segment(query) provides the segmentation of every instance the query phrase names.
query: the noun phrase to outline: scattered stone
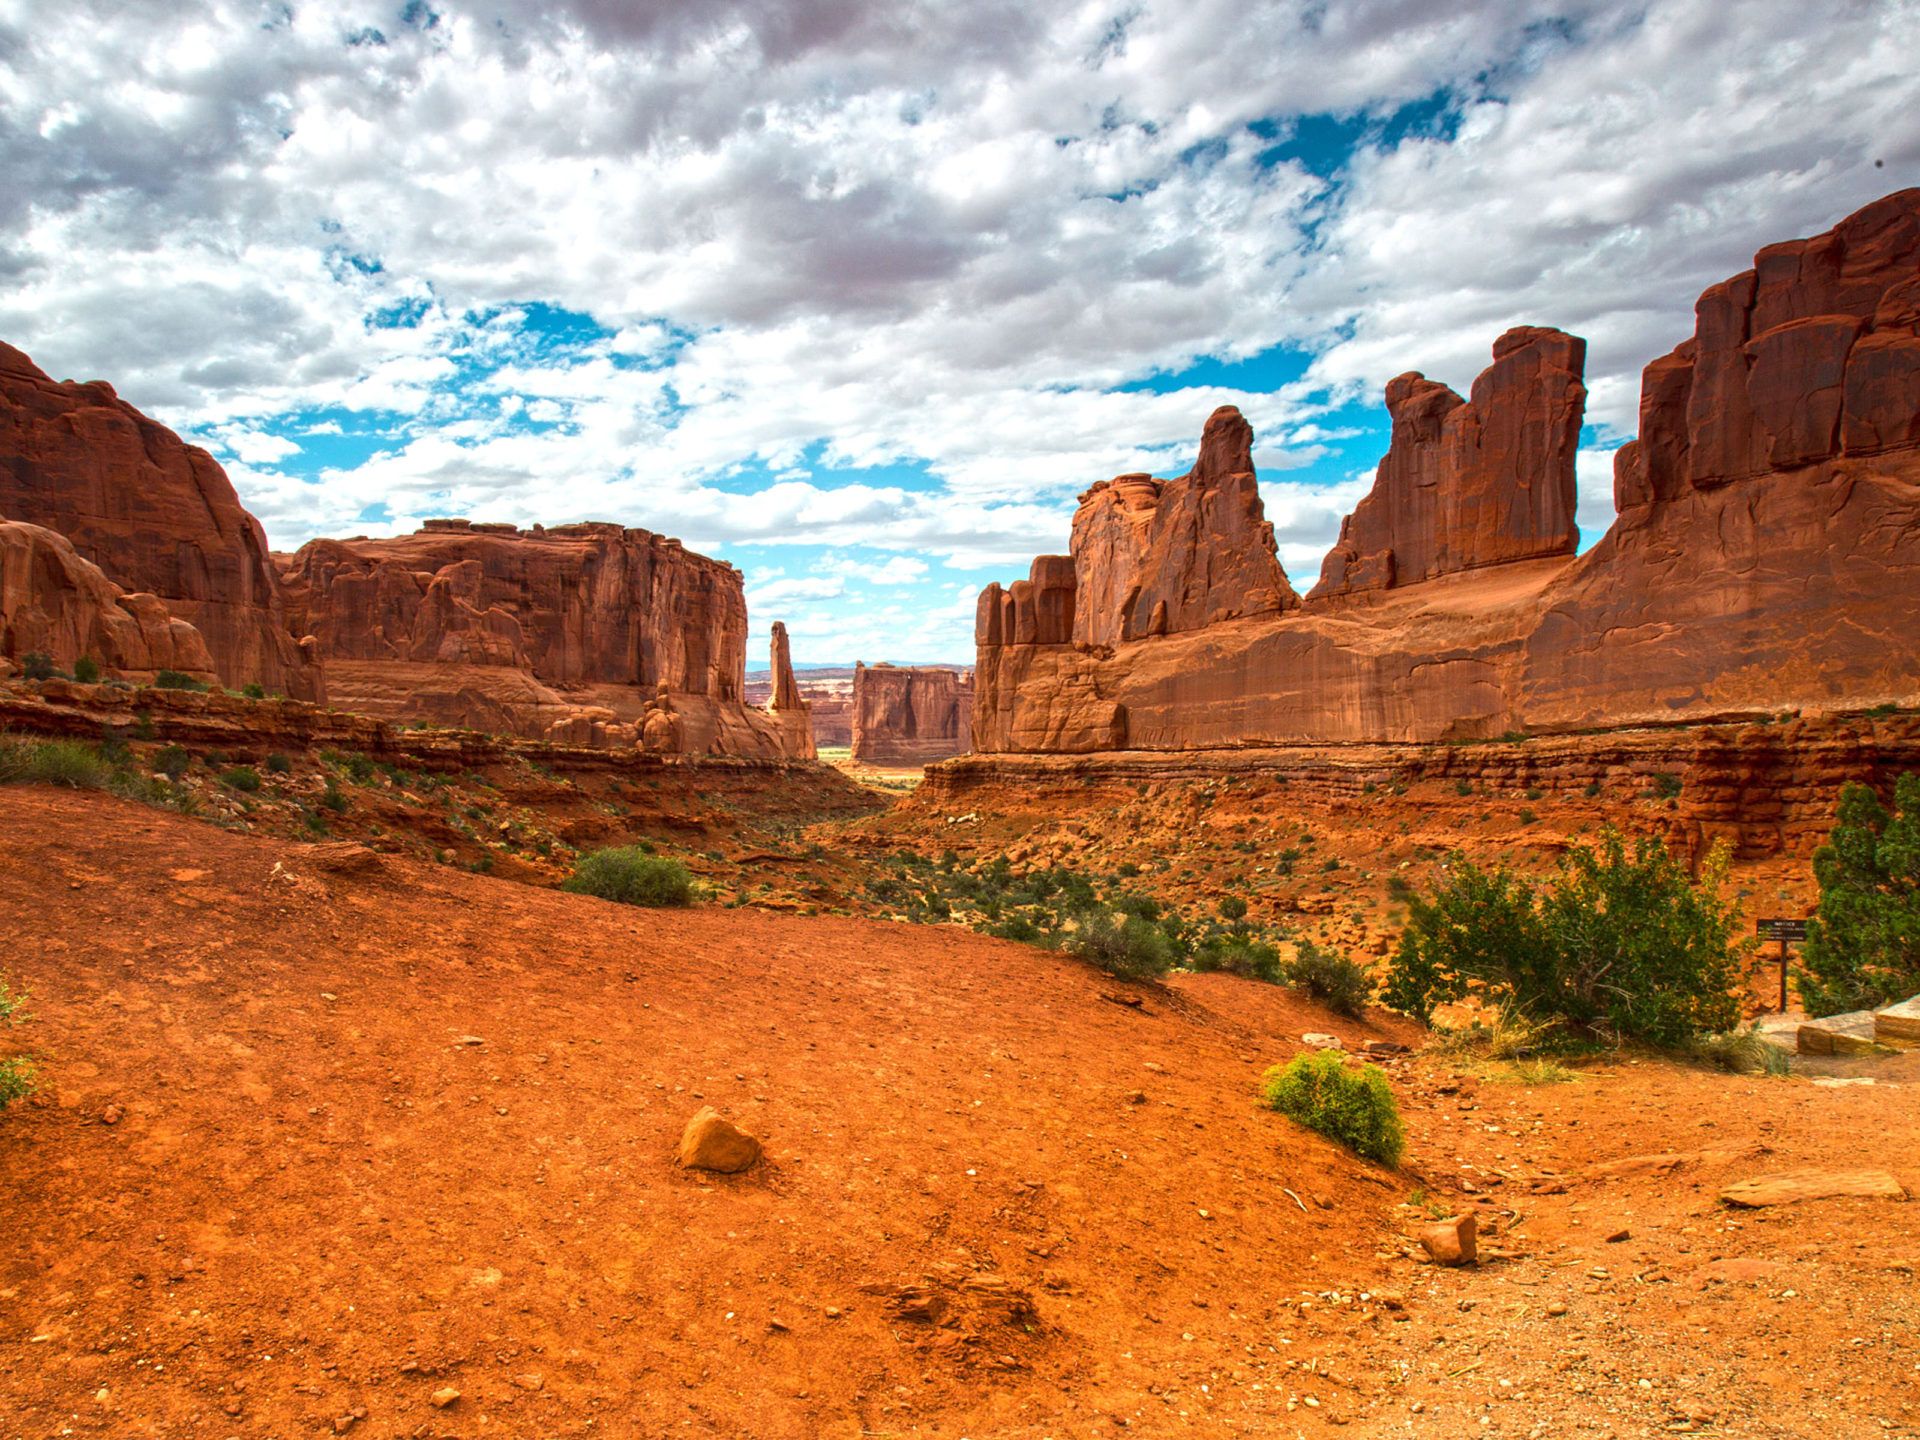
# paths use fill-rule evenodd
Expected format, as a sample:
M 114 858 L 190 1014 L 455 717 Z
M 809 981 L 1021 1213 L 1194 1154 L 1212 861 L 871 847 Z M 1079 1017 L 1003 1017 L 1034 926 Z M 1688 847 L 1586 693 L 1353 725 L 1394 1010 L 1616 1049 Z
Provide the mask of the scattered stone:
M 1631 1230 L 1625 1226 L 1621 1226 L 1606 1233 L 1603 1238 L 1606 1243 L 1618 1243 L 1623 1242 L 1631 1238 Z
M 1566 1315 L 1570 1309 L 1565 1302 L 1556 1300 L 1547 1304 L 1546 1313 L 1550 1316 L 1557 1317 Z
M 1720 1196 L 1722 1202 L 1740 1208 L 1755 1208 L 1835 1197 L 1857 1197 L 1902 1200 L 1907 1198 L 1905 1190 L 1891 1174 L 1883 1171 L 1840 1171 L 1796 1170 L 1739 1182 L 1722 1189 Z
M 1438 1222 L 1423 1228 L 1418 1238 L 1430 1257 L 1438 1264 L 1451 1267 L 1477 1264 L 1478 1221 L 1471 1213 Z
M 1800 1025 L 1795 1033 L 1798 1053 L 1813 1055 L 1855 1056 L 1876 1054 L 1880 1048 L 1875 1040 L 1876 1017 L 1873 1011 L 1858 1011 L 1809 1021 Z
M 1874 1039 L 1882 1045 L 1907 1046 L 1920 1045 L 1920 995 L 1885 1007 L 1875 1012 Z
M 445 1409 L 458 1402 L 461 1397 L 461 1392 L 453 1387 L 449 1386 L 436 1390 L 430 1397 L 432 1403 L 436 1408 Z
M 1312 1032 L 1301 1035 L 1302 1042 L 1317 1049 L 1344 1050 L 1344 1043 L 1335 1035 L 1318 1032 Z
M 107 1105 L 102 1111 L 99 1118 L 102 1124 L 109 1126 L 117 1125 L 124 1117 L 124 1110 L 118 1103 Z
M 679 1162 L 682 1166 L 724 1173 L 737 1173 L 750 1169 L 762 1156 L 762 1146 L 760 1141 L 724 1118 L 711 1106 L 700 1108 L 688 1123 L 681 1139 L 679 1150 Z

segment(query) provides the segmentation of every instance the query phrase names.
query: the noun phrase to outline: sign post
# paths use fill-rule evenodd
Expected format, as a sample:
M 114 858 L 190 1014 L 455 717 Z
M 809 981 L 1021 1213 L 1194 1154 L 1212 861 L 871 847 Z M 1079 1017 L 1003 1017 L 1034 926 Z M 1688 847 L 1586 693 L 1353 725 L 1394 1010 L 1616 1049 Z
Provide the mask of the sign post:
M 1777 940 L 1779 944 L 1779 1010 L 1784 1014 L 1788 1007 L 1788 993 L 1789 943 L 1802 943 L 1807 937 L 1807 920 L 1803 918 L 1764 918 L 1756 920 L 1756 933 L 1760 938 Z

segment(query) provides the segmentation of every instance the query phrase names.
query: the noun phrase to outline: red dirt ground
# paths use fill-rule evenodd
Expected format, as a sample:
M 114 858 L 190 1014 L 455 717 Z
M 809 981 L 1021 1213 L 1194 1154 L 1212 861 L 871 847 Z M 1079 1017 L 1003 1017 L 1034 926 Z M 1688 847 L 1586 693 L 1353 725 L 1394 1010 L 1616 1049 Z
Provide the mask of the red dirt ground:
M 1920 1055 L 1878 1065 L 1873 1085 L 1831 1089 L 1621 1060 L 1549 1088 L 1475 1082 L 1426 1055 L 1391 1065 L 1411 1132 L 1403 1175 L 1365 1165 L 1254 1103 L 1257 1076 L 1312 1031 L 1415 1037 L 1337 1019 L 1278 989 L 1217 975 L 1129 991 L 1063 957 L 950 929 L 728 909 L 642 912 L 397 857 L 243 835 L 101 796 L 16 787 L 0 791 L 0 966 L 32 993 L 33 1022 L 7 1039 L 36 1053 L 44 1092 L 0 1117 L 0 1436 L 495 1436 L 1642 1435 L 1820 1436 L 1918 1433 L 1914 1213 L 1892 1201 L 1834 1200 L 1732 1217 L 1714 1199 L 1723 1181 L 1802 1164 L 1880 1165 L 1920 1193 Z M 707 1103 L 767 1139 L 769 1163 L 741 1178 L 693 1176 L 671 1161 L 681 1126 Z M 1476 1206 L 1493 1224 L 1487 1265 L 1441 1272 L 1412 1258 L 1406 1237 L 1431 1209 Z M 1671 1166 L 1594 1175 L 1597 1163 L 1681 1151 Z

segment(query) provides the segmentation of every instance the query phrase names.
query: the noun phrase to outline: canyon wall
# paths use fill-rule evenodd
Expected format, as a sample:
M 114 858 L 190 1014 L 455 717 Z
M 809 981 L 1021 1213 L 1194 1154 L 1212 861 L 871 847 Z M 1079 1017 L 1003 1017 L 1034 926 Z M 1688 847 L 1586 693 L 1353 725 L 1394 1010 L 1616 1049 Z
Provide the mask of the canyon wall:
M 105 670 L 130 679 L 151 682 L 161 670 L 172 670 L 209 684 L 216 678 L 213 661 L 200 631 L 171 613 L 155 595 L 125 592 L 76 551 L 65 537 L 38 526 L 0 519 L 0 659 L 18 662 L 31 653 L 46 656 L 59 670 L 68 671 L 84 656 Z
M 1392 447 L 1311 597 L 1290 605 L 1284 578 L 1257 577 L 1238 612 L 1213 577 L 1246 573 L 1246 535 L 1261 524 L 1252 479 L 1218 494 L 1191 547 L 1118 544 L 1112 511 L 1133 513 L 1121 481 L 1090 491 L 1075 522 L 1072 555 L 1039 557 L 1026 581 L 988 587 L 979 600 L 975 751 L 1080 753 L 1336 742 L 1421 742 L 1749 714 L 1920 704 L 1911 637 L 1920 631 L 1920 189 L 1879 200 L 1818 238 L 1767 247 L 1751 269 L 1701 296 L 1694 337 L 1646 369 L 1639 439 L 1617 455 L 1615 524 L 1587 555 L 1572 557 L 1570 467 L 1583 401 L 1580 341 L 1535 327 L 1506 334 L 1468 402 L 1413 375 L 1392 382 Z M 1202 605 L 1168 605 L 1160 628 L 1142 597 L 1204 596 Z
M 972 677 L 946 667 L 856 666 L 853 688 L 851 738 L 853 760 L 879 765 L 922 765 L 966 752 L 970 742 L 974 696 Z
M 318 646 L 337 706 L 382 718 L 474 728 L 566 743 L 762 758 L 805 758 L 793 727 L 744 701 L 746 611 L 741 575 L 731 566 L 688 551 L 679 541 L 612 524 L 518 527 L 435 519 L 410 536 L 317 541 L 279 560 L 292 622 Z
M 55 382 L 19 351 L 0 342 L 0 517 L 57 532 L 122 591 L 151 595 L 201 634 L 219 680 L 232 687 L 254 684 L 301 699 L 325 698 L 320 672 L 310 649 L 297 644 L 289 629 L 263 533 L 214 459 L 119 399 L 106 382 Z

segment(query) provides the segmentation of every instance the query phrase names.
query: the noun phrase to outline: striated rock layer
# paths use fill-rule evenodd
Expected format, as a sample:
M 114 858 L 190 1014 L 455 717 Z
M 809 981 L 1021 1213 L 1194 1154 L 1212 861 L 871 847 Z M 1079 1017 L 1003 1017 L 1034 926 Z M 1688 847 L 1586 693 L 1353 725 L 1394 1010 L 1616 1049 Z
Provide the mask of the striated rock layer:
M 1275 608 L 1272 585 L 1255 586 L 1252 609 L 1189 629 L 1131 630 L 1142 597 L 1218 572 L 1210 555 L 1164 551 L 1165 569 L 1133 575 L 1115 598 L 1113 547 L 1076 518 L 1073 555 L 1038 558 L 1028 579 L 981 595 L 974 749 L 983 752 L 1087 753 L 1325 742 L 1420 742 L 1761 713 L 1920 703 L 1911 636 L 1920 633 L 1920 189 L 1879 200 L 1821 236 L 1764 249 L 1753 268 L 1701 296 L 1695 336 L 1646 369 L 1639 438 L 1616 456 L 1617 521 L 1586 556 L 1571 557 L 1569 461 L 1580 418 L 1579 342 L 1546 329 L 1509 332 L 1467 404 L 1407 376 L 1393 383 L 1394 441 L 1372 492 L 1349 520 L 1320 587 L 1302 606 Z M 1243 565 L 1246 545 L 1221 525 L 1219 570 Z
M 746 611 L 741 576 L 733 567 L 686 550 L 679 541 L 606 523 L 520 529 L 439 519 L 408 537 L 314 541 L 280 562 L 291 618 L 320 648 L 336 705 L 383 718 L 471 727 L 565 743 L 764 758 L 806 758 L 791 726 L 744 702 Z
M 944 667 L 903 667 L 884 664 L 856 666 L 853 689 L 851 739 L 853 760 L 882 765 L 922 765 L 968 751 L 974 696 L 972 676 Z
M 252 683 L 301 699 L 323 699 L 325 693 L 313 653 L 297 644 L 289 630 L 263 532 L 213 458 L 120 400 L 106 382 L 54 382 L 18 350 L 0 343 L 0 516 L 56 531 L 114 584 L 129 592 L 151 594 L 200 633 L 219 679 L 233 688 Z
M 172 670 L 206 682 L 215 680 L 214 665 L 203 638 L 193 626 L 178 618 L 155 596 L 122 591 L 60 535 L 36 525 L 0 520 L 0 658 L 17 661 L 33 652 L 45 655 L 60 669 L 69 670 L 84 656 L 108 671 L 149 682 L 160 670 Z

